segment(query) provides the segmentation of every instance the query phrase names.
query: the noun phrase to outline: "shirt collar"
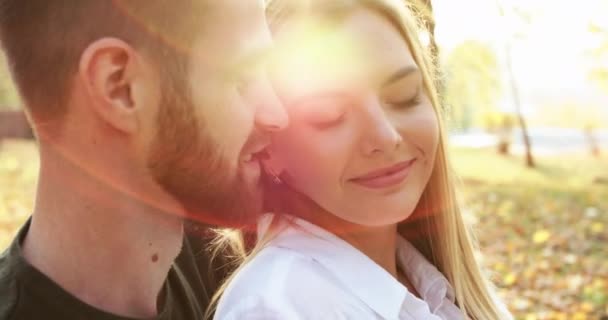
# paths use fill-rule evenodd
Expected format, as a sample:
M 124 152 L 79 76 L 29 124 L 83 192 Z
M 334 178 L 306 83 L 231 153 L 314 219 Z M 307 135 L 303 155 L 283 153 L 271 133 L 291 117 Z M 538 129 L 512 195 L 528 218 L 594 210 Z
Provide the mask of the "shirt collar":
M 397 319 L 404 301 L 408 293 L 406 288 L 391 275 L 365 255 L 340 238 L 327 231 L 304 220 L 295 218 L 294 225 L 281 232 L 279 236 L 271 241 L 271 246 L 287 248 L 305 254 L 324 266 L 344 286 L 383 318 L 388 319 Z
M 330 232 L 302 219 L 289 217 L 292 224 L 283 231 L 271 242 L 271 246 L 287 248 L 305 254 L 324 266 L 347 288 L 355 295 L 383 318 L 388 319 L 397 319 L 410 294 L 407 289 L 389 273 L 364 254 L 345 241 Z M 430 309 L 435 314 L 446 300 L 454 302 L 454 292 L 447 279 L 412 245 L 404 237 L 398 237 L 397 250 L 397 261 Z M 269 221 L 273 216 L 269 215 L 262 219 L 259 230 L 260 234 L 265 234 Z
M 452 303 L 455 303 L 455 295 L 452 286 L 442 273 L 423 256 L 415 247 L 402 237 L 398 237 L 397 256 L 398 262 L 403 271 L 416 289 L 422 298 L 429 306 L 433 313 L 437 313 L 446 299 Z

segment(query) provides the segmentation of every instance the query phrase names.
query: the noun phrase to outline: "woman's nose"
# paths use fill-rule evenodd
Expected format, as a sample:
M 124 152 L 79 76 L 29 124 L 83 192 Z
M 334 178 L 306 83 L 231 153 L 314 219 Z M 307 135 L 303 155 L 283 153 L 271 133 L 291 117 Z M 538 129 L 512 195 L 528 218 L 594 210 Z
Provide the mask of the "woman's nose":
M 365 122 L 364 128 L 366 128 L 363 138 L 363 151 L 365 155 L 372 155 L 382 153 L 387 153 L 394 152 L 402 144 L 403 140 L 401 136 L 384 110 L 379 99 L 375 98 L 376 99 L 369 99 L 363 109 L 364 113 L 363 121 Z

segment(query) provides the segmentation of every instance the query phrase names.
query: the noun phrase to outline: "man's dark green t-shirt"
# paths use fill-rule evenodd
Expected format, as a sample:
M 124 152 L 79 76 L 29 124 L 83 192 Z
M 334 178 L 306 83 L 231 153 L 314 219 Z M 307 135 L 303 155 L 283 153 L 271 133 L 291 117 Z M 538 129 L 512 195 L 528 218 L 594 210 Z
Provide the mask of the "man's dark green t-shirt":
M 21 244 L 27 233 L 30 222 L 28 221 L 21 229 L 11 245 L 0 257 L 0 320 L 53 319 L 70 320 L 74 319 L 93 320 L 118 320 L 133 319 L 113 315 L 81 302 L 28 263 L 22 256 Z M 198 320 L 202 319 L 211 297 L 228 271 L 223 267 L 214 268 L 215 263 L 211 264 L 208 252 L 205 247 L 209 239 L 201 233 L 187 232 L 181 252 L 176 259 L 169 273 L 162 292 L 162 299 L 163 303 L 159 308 L 158 316 L 151 319 L 166 320 Z M 215 261 L 220 265 L 224 266 L 225 261 Z M 96 248 L 91 248 L 92 253 Z M 193 227 L 189 229 L 198 229 Z

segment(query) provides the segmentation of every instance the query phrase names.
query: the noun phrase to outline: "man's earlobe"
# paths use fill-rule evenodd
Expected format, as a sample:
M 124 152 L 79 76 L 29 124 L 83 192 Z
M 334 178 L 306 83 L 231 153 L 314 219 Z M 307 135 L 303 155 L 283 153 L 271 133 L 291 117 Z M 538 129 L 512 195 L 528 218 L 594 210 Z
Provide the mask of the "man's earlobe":
M 79 78 L 82 82 L 86 91 L 90 108 L 104 121 L 112 127 L 125 133 L 135 133 L 138 123 L 136 105 L 132 92 L 134 76 L 138 68 L 138 55 L 132 47 L 123 41 L 115 38 L 103 38 L 92 43 L 86 48 L 81 57 L 79 69 Z

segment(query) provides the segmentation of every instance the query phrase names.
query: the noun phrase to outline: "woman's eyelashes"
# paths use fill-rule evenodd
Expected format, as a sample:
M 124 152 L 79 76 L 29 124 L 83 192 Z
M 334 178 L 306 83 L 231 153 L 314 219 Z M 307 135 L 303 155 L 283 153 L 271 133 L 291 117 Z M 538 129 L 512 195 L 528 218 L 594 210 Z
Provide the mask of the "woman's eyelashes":
M 421 103 L 421 95 L 417 93 L 414 97 L 402 101 L 398 101 L 386 102 L 395 108 L 398 109 L 405 109 L 417 106 Z
M 347 101 L 344 101 L 343 97 L 326 97 L 324 96 L 319 98 L 306 101 L 306 102 L 300 105 L 304 107 L 302 111 L 302 115 L 305 121 L 314 128 L 322 130 L 334 127 L 340 124 L 344 119 L 349 107 Z
M 333 115 L 324 119 L 319 120 L 312 122 L 312 125 L 316 128 L 322 130 L 329 129 L 338 125 L 344 120 L 345 116 L 345 112 L 343 112 L 337 115 Z
M 346 119 L 347 111 L 351 108 L 356 108 L 358 101 L 342 95 L 338 97 L 323 97 L 309 100 L 304 103 L 305 109 L 303 113 L 305 119 L 308 124 L 317 129 L 322 130 L 330 129 L 338 126 Z M 405 110 L 416 107 L 422 103 L 423 96 L 422 91 L 419 87 L 413 94 L 409 94 L 403 99 L 405 89 L 392 97 L 387 95 L 383 103 L 394 110 Z
M 347 115 L 346 108 L 337 108 L 334 106 L 325 106 L 308 115 L 308 121 L 315 129 L 324 130 L 334 128 L 341 124 Z M 412 97 L 401 101 L 397 100 L 388 101 L 385 103 L 395 110 L 406 110 L 420 105 L 422 101 L 422 96 L 419 92 Z
M 385 98 L 386 104 L 387 104 L 394 108 L 398 110 L 402 109 L 406 109 L 414 107 L 420 104 L 422 99 L 421 89 L 419 87 L 414 94 L 407 95 L 407 98 L 402 99 L 398 98 Z M 402 96 L 404 95 L 399 95 Z
M 346 114 L 346 108 L 337 101 L 331 102 L 327 102 L 310 106 L 307 115 L 307 122 L 315 128 L 320 129 L 328 129 L 336 126 L 342 122 Z

